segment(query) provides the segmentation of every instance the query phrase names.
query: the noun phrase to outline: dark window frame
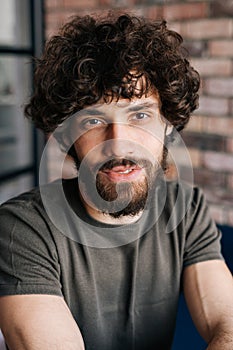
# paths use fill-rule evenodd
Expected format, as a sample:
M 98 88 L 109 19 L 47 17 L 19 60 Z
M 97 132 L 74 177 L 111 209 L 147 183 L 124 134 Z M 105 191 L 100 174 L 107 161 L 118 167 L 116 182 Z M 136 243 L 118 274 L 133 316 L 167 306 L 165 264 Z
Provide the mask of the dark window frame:
M 3 54 L 8 54 L 13 55 L 16 57 L 24 56 L 26 55 L 30 57 L 37 57 L 41 54 L 43 47 L 45 39 L 44 22 L 45 15 L 44 14 L 44 0 L 28 0 L 29 12 L 29 22 L 30 34 L 29 32 L 30 43 L 29 47 L 12 46 L 0 45 L 0 56 Z M 0 174 L 0 185 L 1 185 L 8 181 L 16 178 L 23 175 L 32 175 L 33 179 L 33 186 L 39 186 L 39 167 L 40 159 L 45 143 L 45 139 L 33 126 L 32 131 L 32 161 L 30 165 L 28 165 L 14 169 L 14 170 L 5 172 L 2 174 Z M 33 77 L 34 65 L 32 60 L 31 67 L 31 75 L 32 89 L 33 87 Z

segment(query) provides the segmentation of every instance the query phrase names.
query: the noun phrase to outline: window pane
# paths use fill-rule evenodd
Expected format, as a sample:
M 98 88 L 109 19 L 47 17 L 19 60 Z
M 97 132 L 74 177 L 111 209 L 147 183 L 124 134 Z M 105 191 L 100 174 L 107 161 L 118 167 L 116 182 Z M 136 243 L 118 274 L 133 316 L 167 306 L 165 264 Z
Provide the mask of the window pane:
M 18 57 L 11 55 L 0 55 L 0 75 L 2 78 L 0 81 L 0 160 L 0 174 L 3 174 L 9 171 L 13 171 L 18 168 L 32 164 L 32 128 L 23 115 L 23 105 L 30 91 L 30 78 L 31 68 L 28 57 Z
M 30 18 L 29 13 L 29 0 L 7 0 L 5 1 L 0 1 L 0 46 L 11 46 L 22 47 L 27 48 L 25 47 L 30 47 L 30 25 L 28 19 Z

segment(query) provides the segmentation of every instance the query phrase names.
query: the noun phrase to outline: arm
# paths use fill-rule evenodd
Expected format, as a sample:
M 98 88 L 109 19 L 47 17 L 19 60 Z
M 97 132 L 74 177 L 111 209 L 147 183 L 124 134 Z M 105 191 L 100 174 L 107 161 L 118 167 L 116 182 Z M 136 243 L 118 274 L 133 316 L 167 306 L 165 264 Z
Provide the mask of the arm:
M 194 322 L 199 332 L 208 344 L 207 350 L 229 350 L 233 349 L 233 283 L 232 276 L 225 263 L 220 260 L 211 260 L 191 265 L 185 268 L 183 278 L 184 292 L 188 307 Z
M 43 349 L 56 350 L 84 350 L 84 343 L 80 331 L 67 306 L 62 297 L 51 295 L 16 295 L 0 297 L 0 325 L 7 344 L 10 350 L 39 350 Z

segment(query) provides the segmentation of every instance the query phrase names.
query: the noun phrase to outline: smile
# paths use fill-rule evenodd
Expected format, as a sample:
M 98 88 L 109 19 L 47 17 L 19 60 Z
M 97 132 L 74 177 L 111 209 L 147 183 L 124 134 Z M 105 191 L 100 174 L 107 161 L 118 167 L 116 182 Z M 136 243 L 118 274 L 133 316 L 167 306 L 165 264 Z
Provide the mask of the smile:
M 131 167 L 121 166 L 116 166 L 110 169 L 105 169 L 102 171 L 100 171 L 100 173 L 107 177 L 110 181 L 114 182 L 129 181 L 134 181 L 141 173 L 143 169 L 143 168 L 135 166 Z
M 119 171 L 120 174 L 127 174 L 133 171 L 133 169 L 128 169 L 124 171 Z

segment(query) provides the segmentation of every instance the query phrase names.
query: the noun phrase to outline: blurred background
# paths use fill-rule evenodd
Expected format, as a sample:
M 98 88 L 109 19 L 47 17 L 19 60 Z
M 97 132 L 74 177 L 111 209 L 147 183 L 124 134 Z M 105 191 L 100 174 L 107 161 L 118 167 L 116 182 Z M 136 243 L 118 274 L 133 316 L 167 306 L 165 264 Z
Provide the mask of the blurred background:
M 218 223 L 233 226 L 233 0 L 182 0 L 44 0 L 0 0 L 0 202 L 38 184 L 38 170 L 41 155 L 45 141 L 41 133 L 35 130 L 23 117 L 23 105 L 33 90 L 33 63 L 31 57 L 40 55 L 43 48 L 44 41 L 56 32 L 59 26 L 75 13 L 80 15 L 95 12 L 102 12 L 111 9 L 122 9 L 157 20 L 166 19 L 169 27 L 179 32 L 183 37 L 189 52 L 192 65 L 201 73 L 202 83 L 200 94 L 200 107 L 194 114 L 189 125 L 182 135 L 191 157 L 194 177 L 194 182 L 200 186 L 204 191 L 210 206 L 212 216 Z M 56 167 L 56 153 L 51 151 L 51 159 L 48 163 L 48 179 L 53 179 L 53 167 Z M 175 165 L 171 164 L 169 173 L 171 177 L 176 173 Z M 183 174 L 187 171 L 185 162 L 179 166 Z

